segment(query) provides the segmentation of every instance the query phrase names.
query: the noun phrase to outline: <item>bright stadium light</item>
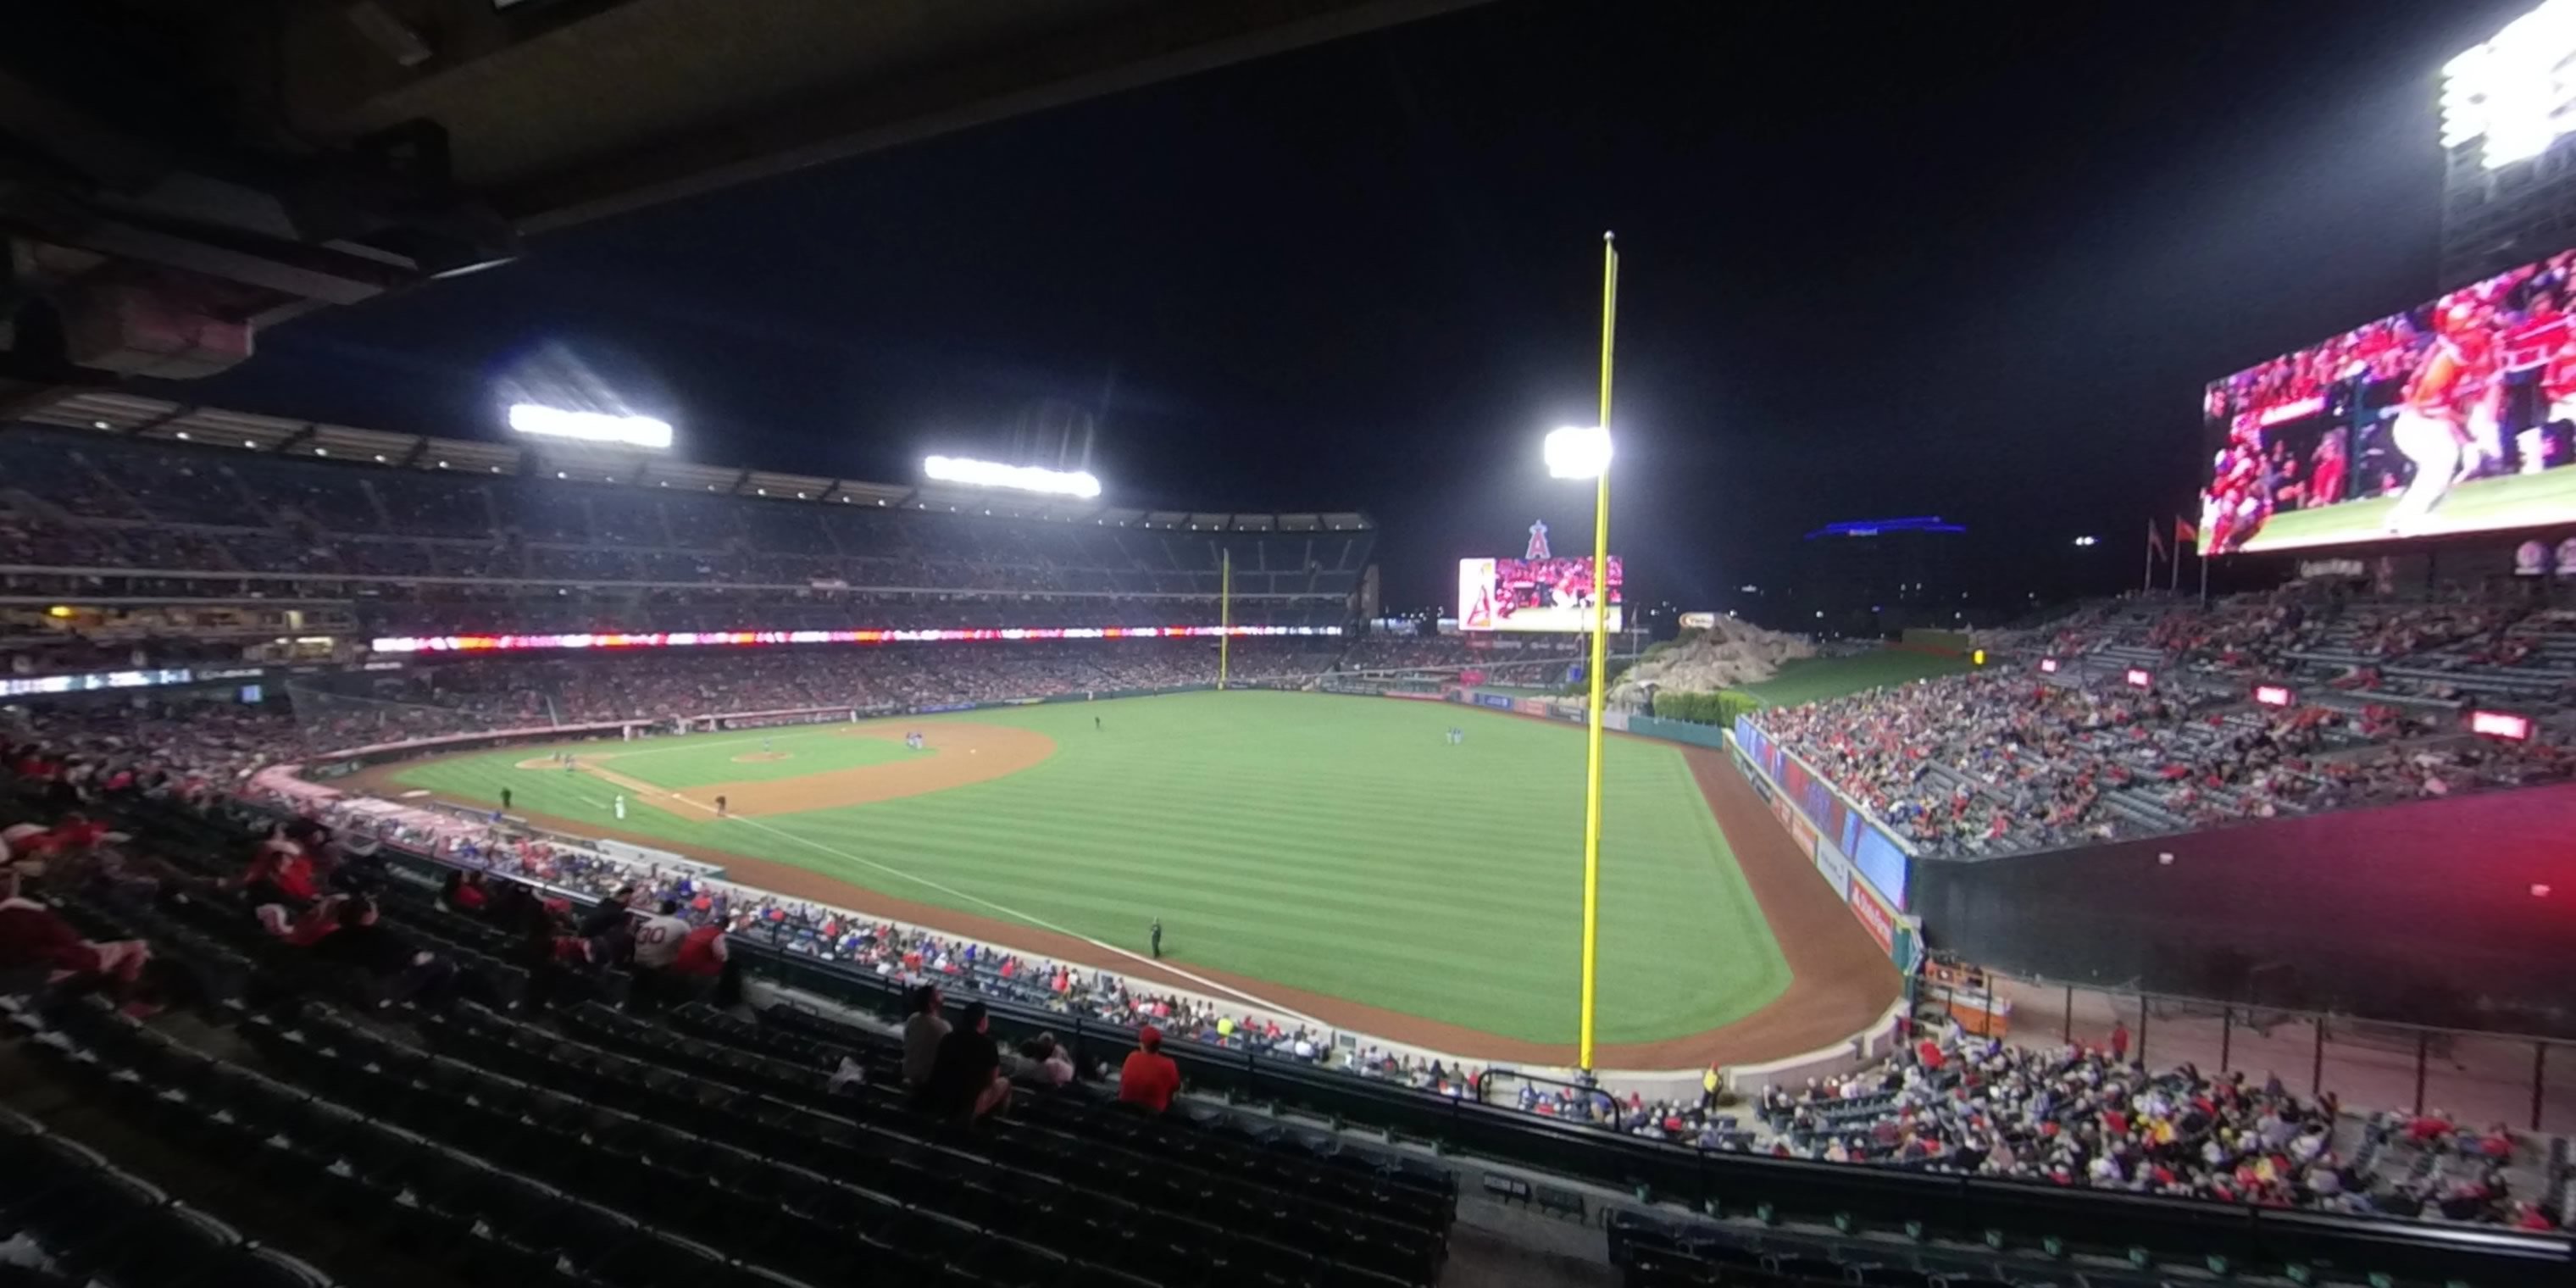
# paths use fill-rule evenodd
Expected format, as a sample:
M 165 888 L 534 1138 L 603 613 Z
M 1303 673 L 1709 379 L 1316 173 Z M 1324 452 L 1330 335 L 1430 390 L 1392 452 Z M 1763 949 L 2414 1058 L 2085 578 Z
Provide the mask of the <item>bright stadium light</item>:
M 1098 497 L 1102 486 L 1096 477 L 1085 471 L 1058 471 L 1032 466 L 1014 466 L 974 459 L 932 455 L 924 459 L 923 471 L 932 480 L 982 487 L 995 487 L 1088 499 Z
M 2484 168 L 2493 169 L 2541 155 L 2556 138 L 2576 128 L 2576 80 L 2562 75 L 2561 68 L 2576 51 L 2576 0 L 2549 0 L 2502 29 L 2496 36 L 2459 54 L 2443 67 L 2441 145 L 2450 149 L 2481 140 Z
M 668 449 L 673 443 L 673 431 L 670 423 L 650 417 L 570 410 L 525 403 L 512 405 L 507 416 L 514 431 L 535 435 L 614 443 L 653 449 Z
M 1612 457 L 1611 438 L 1605 426 L 1563 427 L 1550 432 L 1544 440 L 1544 457 L 1552 477 L 1574 479 L 1597 478 L 1606 472 Z

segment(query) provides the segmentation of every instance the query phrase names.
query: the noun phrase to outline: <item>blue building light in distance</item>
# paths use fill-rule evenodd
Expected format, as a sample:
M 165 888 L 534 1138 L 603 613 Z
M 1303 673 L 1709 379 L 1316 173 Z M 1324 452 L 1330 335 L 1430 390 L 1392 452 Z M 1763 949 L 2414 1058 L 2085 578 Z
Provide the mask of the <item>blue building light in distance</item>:
M 1916 516 L 1910 517 L 1830 523 L 1807 534 L 1804 539 L 1809 540 L 1831 536 L 1868 537 L 1893 532 L 1925 532 L 1960 533 L 1966 530 L 1963 526 L 1944 522 L 1939 516 Z

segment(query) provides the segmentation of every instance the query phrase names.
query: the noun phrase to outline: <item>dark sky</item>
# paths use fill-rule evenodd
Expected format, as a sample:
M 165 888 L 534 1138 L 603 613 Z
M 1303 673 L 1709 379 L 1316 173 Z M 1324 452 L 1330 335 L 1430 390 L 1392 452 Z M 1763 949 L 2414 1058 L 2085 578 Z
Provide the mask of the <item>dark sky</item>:
M 1517 552 L 1529 519 L 1546 516 L 1570 552 L 1590 518 L 1584 487 L 1546 480 L 1537 452 L 1545 428 L 1594 419 L 1600 231 L 1618 230 L 1622 265 L 1614 524 L 1635 592 L 1690 601 L 1738 581 L 1780 578 L 1798 534 L 1828 520 L 1935 512 L 1969 524 L 1999 585 L 2069 572 L 2106 591 L 2132 573 L 2141 522 L 2189 507 L 2204 381 L 2432 294 L 2440 165 L 2433 108 L 2439 64 L 2529 6 L 2523 2 L 1903 6 L 1505 3 L 808 171 L 540 239 L 523 263 L 266 333 L 256 360 L 181 397 L 403 431 L 495 435 L 491 384 L 516 356 L 553 341 L 664 382 L 690 459 L 906 481 L 927 449 L 994 449 L 1029 407 L 1051 397 L 1091 406 L 1117 374 L 1096 466 L 1115 502 L 1207 508 L 1368 510 L 1380 520 L 1389 603 L 1443 602 L 1457 556 Z

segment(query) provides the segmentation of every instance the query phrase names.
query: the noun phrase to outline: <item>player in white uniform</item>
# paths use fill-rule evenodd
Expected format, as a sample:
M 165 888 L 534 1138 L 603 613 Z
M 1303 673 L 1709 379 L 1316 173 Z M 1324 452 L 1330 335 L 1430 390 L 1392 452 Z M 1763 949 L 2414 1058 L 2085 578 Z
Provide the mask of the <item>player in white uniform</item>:
M 2414 465 L 2414 473 L 2389 516 L 2388 530 L 2395 536 L 2417 532 L 2461 475 L 2464 459 L 2474 468 L 2471 431 L 2474 408 L 2490 400 L 2495 374 L 2495 347 L 2485 328 L 2487 311 L 2475 301 L 2465 298 L 2444 307 L 2438 316 L 2436 342 L 2407 386 L 2391 431 L 2391 443 Z

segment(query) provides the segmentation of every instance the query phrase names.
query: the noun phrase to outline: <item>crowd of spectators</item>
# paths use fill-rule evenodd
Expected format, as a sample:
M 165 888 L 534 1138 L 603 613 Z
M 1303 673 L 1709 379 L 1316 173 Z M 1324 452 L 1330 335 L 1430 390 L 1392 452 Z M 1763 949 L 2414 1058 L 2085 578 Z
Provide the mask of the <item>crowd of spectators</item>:
M 2146 597 L 2096 603 L 2037 626 L 1980 635 L 1997 667 L 1762 713 L 1761 726 L 1926 853 L 1992 853 L 2559 780 L 2576 771 L 2562 747 L 2559 716 L 2576 711 L 2576 614 L 2520 598 L 2465 592 L 2426 603 L 2359 599 L 2342 590 L 2304 584 L 2206 605 Z M 2533 715 L 2534 737 L 2516 741 L 2479 740 L 2467 731 L 2468 707 L 2489 702 Z M 2278 705 L 2257 703 L 2255 690 L 2268 685 Z
M 1218 665 L 1213 641 L 1187 639 L 741 650 L 715 655 L 652 654 L 549 662 L 516 659 L 446 663 L 395 673 L 358 673 L 304 686 L 304 706 L 313 718 L 337 723 L 329 736 L 402 735 L 633 720 L 667 725 L 709 715 L 827 708 L 871 712 L 911 711 L 980 702 L 1170 688 L 1214 682 Z M 1332 664 L 1342 644 L 1335 636 L 1235 641 L 1229 669 L 1233 681 L 1247 683 L 1308 680 Z
M 2015 668 L 1942 677 L 1761 713 L 1761 728 L 1914 844 L 1929 853 L 1989 853 L 2424 797 L 2564 778 L 2572 767 L 2555 747 L 2443 737 L 2438 718 L 2384 708 L 2258 707 L 2245 696 L 2182 688 L 2141 691 L 2118 676 L 2044 675 Z
M 41 501 L 0 511 L 0 563 L 51 567 L 327 575 L 472 577 L 550 582 L 754 586 L 832 597 L 850 587 L 902 588 L 934 595 L 1136 595 L 1131 611 L 1158 604 L 1151 596 L 1219 594 L 1222 552 L 1232 552 L 1234 592 L 1265 602 L 1289 594 L 1313 601 L 1285 612 L 1337 614 L 1367 565 L 1373 535 L 1366 528 L 1214 533 L 1127 521 L 1124 525 L 863 505 L 792 493 L 717 496 L 571 480 L 447 473 L 36 431 L 0 436 L 0 473 Z M 701 629 L 625 621 L 623 629 Z
M 1847 1077 L 1821 1079 L 1796 1092 L 1775 1087 L 1752 1108 L 1771 1139 L 1755 1147 L 1783 1157 L 1904 1166 L 2262 1205 L 2554 1228 L 2553 1215 L 2515 1190 L 2507 1171 L 2516 1158 L 2517 1140 L 2501 1123 L 2476 1131 L 2438 1115 L 2346 1115 L 2330 1093 L 2314 1102 L 2289 1094 L 2275 1077 L 2258 1084 L 2241 1073 L 2213 1077 L 2189 1065 L 2154 1071 L 2127 1059 L 2125 1031 L 2115 1030 L 2107 1047 L 2017 1048 L 1998 1038 L 1973 1038 L 1953 1028 L 1941 1038 L 1926 1037 L 1882 1066 Z M 2431 1150 L 2452 1165 L 2411 1167 L 2393 1178 L 2380 1165 L 2388 1153 Z

